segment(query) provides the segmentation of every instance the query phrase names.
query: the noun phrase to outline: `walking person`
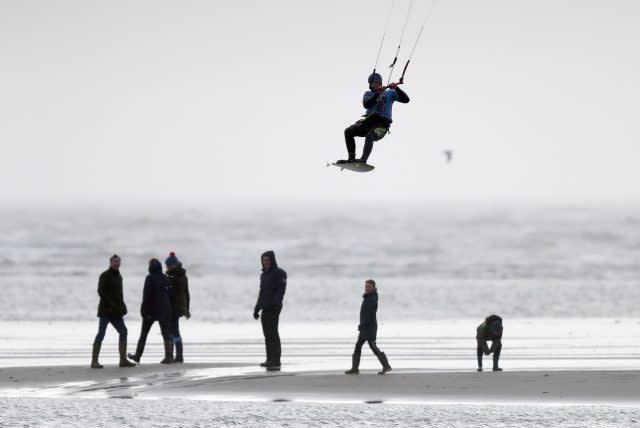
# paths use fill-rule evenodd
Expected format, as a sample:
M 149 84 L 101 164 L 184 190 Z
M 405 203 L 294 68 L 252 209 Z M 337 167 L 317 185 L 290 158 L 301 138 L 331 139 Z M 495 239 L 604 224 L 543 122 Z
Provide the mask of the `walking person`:
M 483 371 L 483 353 L 488 356 L 493 353 L 493 371 L 498 372 L 503 370 L 498 365 L 502 347 L 501 341 L 503 332 L 502 318 L 497 315 L 491 315 L 486 318 L 484 322 L 478 326 L 476 331 L 478 371 Z M 491 347 L 488 346 L 488 341 L 492 341 Z
M 360 322 L 358 328 L 359 334 L 352 357 L 352 368 L 344 373 L 350 375 L 355 375 L 359 374 L 359 368 L 362 346 L 367 343 L 382 365 L 382 370 L 377 374 L 382 375 L 392 370 L 385 353 L 380 350 L 376 345 L 377 325 L 376 313 L 378 308 L 378 295 L 375 281 L 371 278 L 365 282 L 365 291 L 360 311 Z
M 173 341 L 171 337 L 170 325 L 171 313 L 171 305 L 169 295 L 170 280 L 162 271 L 162 265 L 159 260 L 154 258 L 149 261 L 148 275 L 145 280 L 143 291 L 143 298 L 141 306 L 142 326 L 135 354 L 129 354 L 129 358 L 139 363 L 145 347 L 148 334 L 154 322 L 158 321 L 164 341 L 165 358 L 160 363 L 168 364 L 173 362 Z
M 188 285 L 188 279 L 186 275 L 186 271 L 174 252 L 171 252 L 168 258 L 165 260 L 166 270 L 170 283 L 170 297 L 172 314 L 171 323 L 171 332 L 176 351 L 173 363 L 184 363 L 183 352 L 183 343 L 180 331 L 179 322 L 180 317 L 184 316 L 188 319 L 191 317 L 190 312 L 190 297 Z
M 128 332 L 125 324 L 123 318 L 127 313 L 127 309 L 123 297 L 123 280 L 119 270 L 121 263 L 121 258 L 115 254 L 110 259 L 110 263 L 109 268 L 100 275 L 98 283 L 98 294 L 100 298 L 98 306 L 99 328 L 93 344 L 91 368 L 98 369 L 103 367 L 98 361 L 102 343 L 108 325 L 112 324 L 119 334 L 119 341 L 118 345 L 119 355 L 119 367 L 132 367 L 136 365 L 127 360 L 126 352 L 127 344 L 127 336 Z
M 262 273 L 260 277 L 260 288 L 259 295 L 254 310 L 253 316 L 255 320 L 261 319 L 263 334 L 265 339 L 266 357 L 266 361 L 259 366 L 270 369 L 278 369 L 281 365 L 281 343 L 278 330 L 279 324 L 279 318 L 283 305 L 283 300 L 286 289 L 287 281 L 287 275 L 285 271 L 278 267 L 276 260 L 274 251 L 267 251 L 261 255 Z

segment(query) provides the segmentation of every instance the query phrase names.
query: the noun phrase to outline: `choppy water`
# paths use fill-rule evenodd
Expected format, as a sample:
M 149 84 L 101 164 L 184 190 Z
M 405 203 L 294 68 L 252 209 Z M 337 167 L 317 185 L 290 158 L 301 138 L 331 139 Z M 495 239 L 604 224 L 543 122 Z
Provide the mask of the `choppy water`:
M 443 405 L 356 404 L 280 402 L 276 403 L 232 402 L 219 402 L 168 400 L 147 401 L 141 400 L 41 399 L 20 399 L 0 398 L 0 418 L 5 426 L 19 427 L 48 426 L 84 427 L 89 426 L 102 427 L 123 426 L 160 427 L 260 426 L 289 427 L 316 426 L 347 427 L 360 426 L 395 427 L 488 427 L 492 428 L 509 427 L 609 427 L 634 426 L 640 423 L 640 409 L 620 407 L 566 407 L 509 405 L 503 406 Z
M 350 320 L 356 318 L 363 279 L 374 277 L 379 284 L 381 300 L 380 317 L 397 320 L 480 317 L 490 312 L 519 317 L 640 317 L 640 210 L 632 208 L 518 208 L 438 207 L 406 210 L 400 208 L 306 207 L 186 209 L 166 208 L 130 209 L 121 205 L 118 210 L 92 209 L 0 208 L 0 285 L 4 293 L 0 303 L 0 320 L 89 320 L 95 318 L 97 275 L 106 268 L 108 256 L 117 251 L 122 256 L 126 298 L 132 318 L 137 315 L 148 257 L 164 257 L 172 249 L 181 257 L 190 275 L 194 317 L 204 321 L 248 321 L 256 296 L 260 252 L 273 248 L 290 277 L 285 304 L 286 318 L 299 321 Z

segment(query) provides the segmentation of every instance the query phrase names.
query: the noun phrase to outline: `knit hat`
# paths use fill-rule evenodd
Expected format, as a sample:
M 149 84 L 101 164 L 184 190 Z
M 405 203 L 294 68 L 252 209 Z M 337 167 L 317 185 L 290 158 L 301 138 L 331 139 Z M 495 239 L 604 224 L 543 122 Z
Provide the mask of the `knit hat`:
M 169 266 L 170 267 L 176 265 L 179 261 L 175 254 L 175 252 L 170 252 L 169 256 L 165 261 L 165 265 Z

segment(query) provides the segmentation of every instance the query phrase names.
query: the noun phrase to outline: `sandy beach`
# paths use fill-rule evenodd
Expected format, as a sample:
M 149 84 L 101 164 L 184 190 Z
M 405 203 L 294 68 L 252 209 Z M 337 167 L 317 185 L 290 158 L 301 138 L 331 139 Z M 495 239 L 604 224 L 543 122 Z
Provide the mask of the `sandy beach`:
M 184 399 L 230 401 L 275 401 L 358 402 L 490 404 L 617 405 L 640 406 L 640 371 L 523 371 L 496 373 L 450 372 L 423 372 L 411 370 L 399 370 L 383 376 L 378 375 L 372 370 L 363 371 L 359 376 L 349 376 L 331 371 L 266 373 L 260 369 L 227 365 L 186 364 L 181 366 L 164 366 L 153 364 L 125 371 L 115 368 L 96 371 L 85 367 L 67 366 L 52 368 L 13 368 L 0 370 L 0 390 L 2 395 L 13 397 L 51 397 L 165 399 Z M 228 375 L 231 370 L 239 374 Z
M 0 352 L 0 397 L 99 398 L 175 399 L 239 401 L 386 402 L 406 403 L 513 404 L 640 405 L 638 358 L 638 347 L 628 346 L 640 328 L 636 319 L 548 320 L 510 320 L 502 363 L 505 372 L 475 372 L 474 340 L 459 334 L 472 320 L 449 320 L 445 322 L 387 322 L 380 328 L 390 339 L 381 338 L 379 344 L 389 354 L 394 370 L 386 376 L 377 376 L 378 363 L 365 347 L 360 376 L 346 376 L 353 339 L 349 323 L 293 323 L 283 326 L 284 364 L 280 372 L 267 372 L 256 365 L 263 359 L 263 344 L 256 323 L 225 324 L 191 323 L 186 326 L 187 364 L 160 365 L 161 351 L 158 337 L 151 337 L 141 365 L 125 370 L 116 366 L 115 344 L 105 340 L 104 369 L 88 369 L 88 344 L 94 323 L 25 323 L 10 326 L 7 331 L 25 334 L 32 339 L 26 340 L 20 335 L 4 337 L 7 347 Z M 52 333 L 60 329 L 68 331 L 63 342 L 52 340 Z M 532 330 L 546 330 L 553 323 L 553 334 L 537 337 Z

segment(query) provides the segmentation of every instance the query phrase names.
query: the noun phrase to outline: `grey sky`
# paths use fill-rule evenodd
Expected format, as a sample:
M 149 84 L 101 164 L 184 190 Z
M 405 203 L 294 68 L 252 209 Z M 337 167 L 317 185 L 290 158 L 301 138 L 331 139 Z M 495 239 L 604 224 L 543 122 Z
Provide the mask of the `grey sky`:
M 160 200 L 170 197 L 199 201 L 377 201 L 497 200 L 502 201 L 640 201 L 640 133 L 638 122 L 640 115 L 640 1 L 535 0 L 440 0 L 410 67 L 404 87 L 412 99 L 410 105 L 395 105 L 392 133 L 376 145 L 370 162 L 378 168 L 371 174 L 351 174 L 324 167 L 324 162 L 344 156 L 343 129 L 362 115 L 361 98 L 375 57 L 389 1 L 105 1 L 0 1 L 0 141 L 3 157 L 0 196 L 4 200 Z M 390 62 L 408 0 L 398 0 L 380 69 Z M 403 64 L 430 1 L 417 1 L 399 61 Z M 442 149 L 454 149 L 454 163 L 445 166 Z

